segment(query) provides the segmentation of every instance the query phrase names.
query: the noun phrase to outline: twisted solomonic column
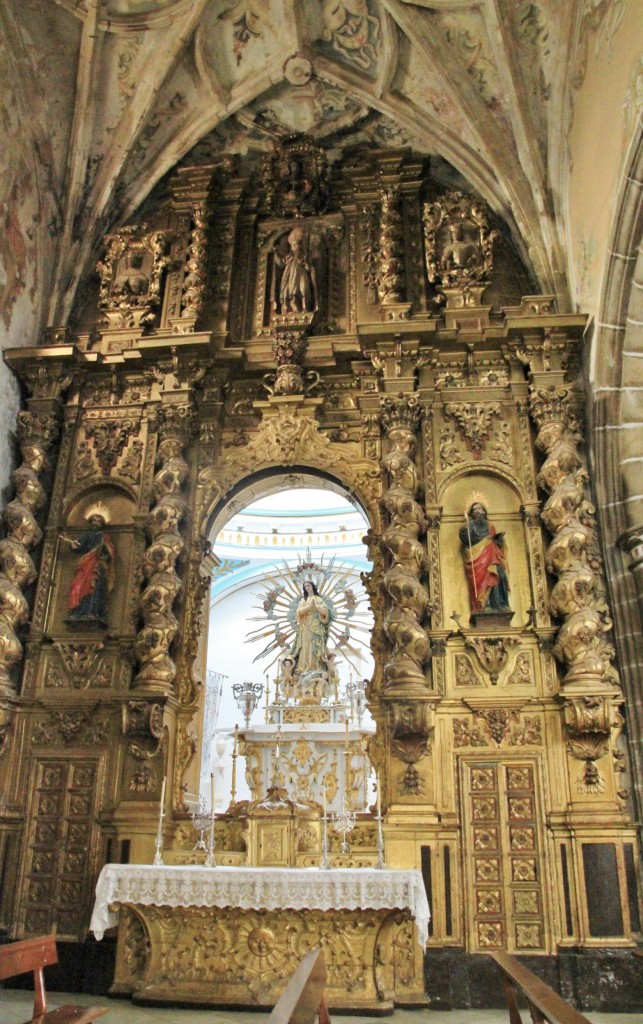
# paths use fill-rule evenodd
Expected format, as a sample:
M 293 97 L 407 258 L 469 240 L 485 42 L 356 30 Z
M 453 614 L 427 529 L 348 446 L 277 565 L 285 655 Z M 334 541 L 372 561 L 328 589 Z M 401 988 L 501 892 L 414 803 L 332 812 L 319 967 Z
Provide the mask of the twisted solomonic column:
M 183 487 L 190 469 L 182 454 L 192 438 L 194 423 L 193 410 L 188 406 L 168 406 L 160 411 L 160 442 L 157 453 L 158 470 L 153 483 L 153 492 L 156 503 L 148 515 L 147 526 L 150 542 L 143 558 L 143 572 L 147 582 L 140 599 L 140 611 L 144 625 L 136 636 L 135 651 L 141 667 L 135 678 L 135 688 L 150 693 L 168 693 L 176 675 L 176 665 L 169 653 L 178 629 L 178 621 L 172 607 L 183 586 L 174 566 L 185 547 L 179 528 L 187 507 Z
M 192 226 L 189 239 L 186 263 L 186 274 L 184 279 L 181 318 L 193 327 L 202 311 L 204 303 L 206 279 L 208 213 L 206 203 L 202 202 L 195 206 L 192 217 Z
M 24 411 L 18 414 L 18 437 L 22 460 L 20 465 L 10 476 L 17 495 L 6 506 L 2 514 L 8 535 L 0 541 L 0 697 L 15 694 L 15 688 L 9 671 L 22 658 L 22 647 L 16 632 L 28 620 L 29 607 L 22 590 L 35 581 L 37 574 L 29 551 L 42 540 L 42 532 L 35 518 L 35 513 L 46 504 L 46 494 L 38 478 L 48 464 L 47 452 L 58 435 L 59 425 L 56 415 Z
M 420 578 L 427 568 L 427 553 L 419 538 L 426 532 L 426 520 L 422 509 L 416 498 L 418 491 L 417 469 L 414 461 L 416 448 L 415 436 L 421 419 L 421 408 L 416 398 L 386 396 L 382 401 L 381 417 L 391 448 L 381 461 L 390 481 L 383 503 L 391 521 L 382 537 L 382 547 L 390 555 L 391 565 L 385 573 L 383 583 L 392 603 L 385 617 L 384 630 L 394 649 L 384 669 L 385 689 L 396 688 L 408 695 L 426 691 L 425 665 L 430 647 L 428 636 L 421 624 L 428 608 L 428 594 Z
M 621 698 L 617 673 L 610 661 L 615 654 L 607 638 L 611 625 L 605 600 L 597 551 L 594 508 L 585 496 L 584 485 L 588 478 L 579 451 L 582 434 L 574 406 L 575 394 L 570 387 L 555 384 L 543 386 L 532 384 L 530 398 L 531 413 L 538 427 L 536 445 L 546 456 L 538 476 L 538 485 L 550 495 L 540 515 L 552 538 L 546 553 L 546 567 L 557 579 L 550 596 L 551 612 L 562 622 L 552 652 L 566 668 L 561 690 L 570 752 L 586 765 L 578 781 L 580 792 L 600 792 L 604 787 L 594 761 L 606 754 L 612 727 L 619 727 L 622 721 L 617 709 Z
M 392 189 L 383 189 L 381 193 L 382 201 L 379 240 L 379 265 L 377 273 L 377 291 L 382 306 L 396 305 L 405 301 L 404 229 L 398 194 Z

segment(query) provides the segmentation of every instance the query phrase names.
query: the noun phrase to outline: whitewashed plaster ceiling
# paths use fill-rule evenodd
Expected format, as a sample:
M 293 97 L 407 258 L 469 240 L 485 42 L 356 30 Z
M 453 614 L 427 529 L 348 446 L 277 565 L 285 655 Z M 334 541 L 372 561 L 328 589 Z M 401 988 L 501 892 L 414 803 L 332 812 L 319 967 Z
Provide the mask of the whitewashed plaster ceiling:
M 37 105 L 48 127 L 49 185 L 60 198 L 59 246 L 48 322 L 61 323 L 69 313 L 77 287 L 93 263 L 102 233 L 130 218 L 158 180 L 179 161 L 215 159 L 224 153 L 270 150 L 274 140 L 294 131 L 305 131 L 337 150 L 366 140 L 378 146 L 408 146 L 446 161 L 506 220 L 542 291 L 556 292 L 563 309 L 567 303 L 561 220 L 556 204 L 563 164 L 561 126 L 573 75 L 582 74 L 583 25 L 594 7 L 600 20 L 602 0 L 270 0 L 8 0 L 17 36 L 21 41 L 23 106 L 27 113 Z

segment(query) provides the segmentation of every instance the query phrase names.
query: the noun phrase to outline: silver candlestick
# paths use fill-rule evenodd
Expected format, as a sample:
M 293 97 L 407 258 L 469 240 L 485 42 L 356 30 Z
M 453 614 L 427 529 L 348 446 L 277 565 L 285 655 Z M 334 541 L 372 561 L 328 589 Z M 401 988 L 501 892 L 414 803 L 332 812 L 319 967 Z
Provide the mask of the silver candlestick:
M 156 839 L 155 840 L 155 855 L 153 863 L 154 866 L 163 866 L 164 862 L 162 853 L 163 845 L 163 829 L 164 807 L 166 784 L 166 777 L 163 778 L 159 810 L 159 815 Z
M 329 848 L 327 828 L 327 817 L 325 809 L 322 820 L 322 854 L 319 867 L 322 869 L 328 869 L 332 866 L 329 857 Z
M 160 822 L 159 824 L 155 841 L 155 855 L 153 863 L 154 866 L 164 866 L 164 861 L 162 853 L 163 846 L 162 825 Z
M 351 854 L 350 846 L 346 838 L 347 834 L 355 828 L 356 818 L 355 812 L 348 809 L 346 805 L 346 800 L 343 796 L 342 803 L 342 810 L 333 815 L 333 829 L 342 835 L 342 842 L 340 848 L 341 854 Z
M 377 861 L 376 866 L 378 869 L 382 869 L 386 868 L 384 853 L 384 841 L 383 836 L 381 811 L 378 810 L 377 819 Z
M 215 850 L 215 831 L 214 827 L 215 821 L 215 811 L 213 807 L 210 816 L 210 825 L 209 840 L 207 850 L 208 850 L 205 862 L 205 866 L 212 867 L 216 867 L 216 862 L 214 854 Z
M 200 850 L 207 851 L 208 847 L 205 837 L 210 825 L 211 814 L 206 810 L 204 796 L 199 796 L 199 810 L 192 812 L 191 817 L 193 825 L 198 834 L 198 839 L 194 847 L 194 851 Z

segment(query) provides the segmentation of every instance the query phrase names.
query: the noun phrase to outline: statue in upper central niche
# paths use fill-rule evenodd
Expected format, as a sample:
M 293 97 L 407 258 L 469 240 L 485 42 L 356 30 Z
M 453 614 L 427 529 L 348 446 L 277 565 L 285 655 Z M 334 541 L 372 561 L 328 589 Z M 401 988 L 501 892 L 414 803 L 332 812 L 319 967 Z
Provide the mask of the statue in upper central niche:
M 283 237 L 273 250 L 275 269 L 272 287 L 272 307 L 274 312 L 281 314 L 317 311 L 317 291 L 315 271 L 307 252 L 309 239 L 305 230 L 297 225 L 290 232 L 287 237 Z

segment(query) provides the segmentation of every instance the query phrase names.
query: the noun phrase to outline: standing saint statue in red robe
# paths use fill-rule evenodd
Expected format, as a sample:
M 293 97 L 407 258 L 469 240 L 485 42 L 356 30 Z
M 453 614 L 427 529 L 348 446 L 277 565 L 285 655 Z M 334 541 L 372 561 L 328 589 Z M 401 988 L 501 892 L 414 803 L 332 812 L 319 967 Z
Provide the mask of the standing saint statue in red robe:
M 114 568 L 115 548 L 110 536 L 105 530 L 110 517 L 108 511 L 104 506 L 89 508 L 86 515 L 87 529 L 77 537 L 70 537 L 62 534 L 61 539 L 80 556 L 71 583 L 68 599 L 68 620 L 72 621 L 108 625 L 108 604 L 109 596 L 114 584 Z
M 472 613 L 490 612 L 509 612 L 509 585 L 506 567 L 506 548 L 504 534 L 496 531 L 495 527 L 488 522 L 487 510 L 481 502 L 474 502 L 465 516 L 467 524 L 459 530 L 459 534 L 463 549 L 464 566 L 468 584 L 470 603 Z

